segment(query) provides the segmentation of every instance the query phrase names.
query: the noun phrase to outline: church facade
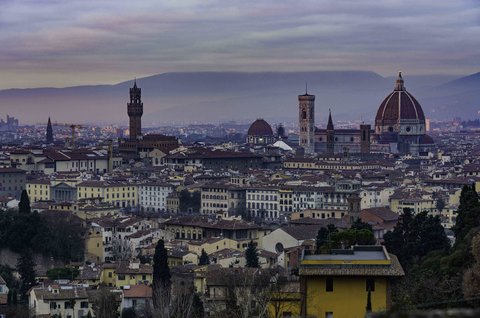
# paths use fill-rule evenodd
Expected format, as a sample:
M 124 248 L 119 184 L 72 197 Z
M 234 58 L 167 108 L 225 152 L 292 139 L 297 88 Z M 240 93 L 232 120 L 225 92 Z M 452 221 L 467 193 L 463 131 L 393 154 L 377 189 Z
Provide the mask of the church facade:
M 368 124 L 361 124 L 359 129 L 335 129 L 333 123 L 332 116 L 330 112 L 326 129 L 316 128 L 314 120 L 315 96 L 307 93 L 298 96 L 299 106 L 299 146 L 304 148 L 306 154 L 321 153 L 330 155 L 354 153 L 365 154 L 372 152 L 382 152 L 417 155 L 427 153 L 434 149 L 434 143 L 432 138 L 426 134 L 425 116 L 419 103 L 411 94 L 406 91 L 401 73 L 399 73 L 393 92 L 388 95 L 380 105 L 376 116 L 374 129 Z

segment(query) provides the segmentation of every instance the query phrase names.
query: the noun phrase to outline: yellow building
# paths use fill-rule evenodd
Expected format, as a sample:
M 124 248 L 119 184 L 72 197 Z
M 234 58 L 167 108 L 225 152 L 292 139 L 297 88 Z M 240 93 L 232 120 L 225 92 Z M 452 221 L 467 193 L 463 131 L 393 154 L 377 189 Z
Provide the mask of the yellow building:
M 289 281 L 284 284 L 277 292 L 273 293 L 268 303 L 268 308 L 269 318 L 297 317 L 301 317 L 301 296 L 298 281 Z
M 384 246 L 356 246 L 349 250 L 336 250 L 335 254 L 324 254 L 304 255 L 301 261 L 299 272 L 300 278 L 300 288 L 302 296 L 302 316 L 324 318 L 365 318 L 368 293 L 370 289 L 372 312 L 384 311 L 390 308 L 390 280 L 395 277 L 403 276 L 404 272 L 397 258 L 393 255 L 388 254 Z
M 344 216 L 347 212 L 344 210 L 322 209 L 307 209 L 307 210 L 296 212 L 292 212 L 290 215 L 290 219 L 293 220 L 299 220 L 304 218 L 321 219 L 335 218 L 339 219 L 344 217 Z
M 420 213 L 424 211 L 431 213 L 437 212 L 436 205 L 436 201 L 430 197 L 420 197 L 394 197 L 390 198 L 390 209 L 395 212 L 402 213 L 405 208 L 411 209 L 413 213 Z
M 148 285 L 153 283 L 153 267 L 150 265 L 142 264 L 135 262 L 121 262 L 113 264 L 104 264 L 102 271 L 101 278 L 101 283 L 108 286 L 114 286 L 120 288 L 127 286 L 142 284 Z
M 207 254 L 211 254 L 218 251 L 226 248 L 230 249 L 234 249 L 239 251 L 243 251 L 244 249 L 241 244 L 241 243 L 231 239 L 218 237 L 219 238 L 210 238 L 200 241 L 193 241 L 189 242 L 188 246 L 188 250 L 200 256 L 203 249 Z
M 117 265 L 115 264 L 105 263 L 103 266 L 100 281 L 101 279 L 101 284 L 112 287 L 116 285 L 116 271 Z
M 133 184 L 125 182 L 105 181 L 85 181 L 77 184 L 77 200 L 100 199 L 104 202 L 109 203 L 121 208 L 136 206 L 138 203 L 137 186 Z
M 29 196 L 30 202 L 45 201 L 49 200 L 51 199 L 50 192 L 50 181 L 48 180 L 31 180 L 26 183 L 26 188 L 28 196 Z
M 104 260 L 104 248 L 102 230 L 99 226 L 91 226 L 87 233 L 85 240 L 86 241 L 85 248 L 85 259 L 91 262 L 97 263 Z M 113 287 L 113 281 L 112 284 Z
M 116 282 L 115 287 L 121 288 L 127 285 L 131 285 L 144 284 L 148 285 L 153 283 L 153 267 L 150 265 L 143 264 L 131 262 L 131 263 L 126 262 L 122 262 L 117 266 L 116 273 Z

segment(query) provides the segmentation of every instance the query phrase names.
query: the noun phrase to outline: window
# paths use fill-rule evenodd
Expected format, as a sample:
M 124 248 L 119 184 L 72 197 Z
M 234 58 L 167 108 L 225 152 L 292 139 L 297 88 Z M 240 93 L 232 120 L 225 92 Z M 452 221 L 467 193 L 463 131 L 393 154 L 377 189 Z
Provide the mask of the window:
M 118 280 L 125 280 L 125 275 L 118 275 Z
M 88 308 L 88 301 L 83 301 L 80 303 L 80 307 L 83 308 Z
M 51 302 L 50 305 L 50 309 L 56 309 L 57 307 L 56 306 L 56 302 Z
M 325 312 L 325 318 L 333 318 L 334 316 L 333 317 L 333 312 Z
M 326 280 L 326 292 L 333 292 L 333 278 L 331 277 L 327 277 Z
M 375 282 L 374 278 L 367 278 L 366 281 L 366 289 L 367 293 L 369 291 L 374 292 L 375 290 Z

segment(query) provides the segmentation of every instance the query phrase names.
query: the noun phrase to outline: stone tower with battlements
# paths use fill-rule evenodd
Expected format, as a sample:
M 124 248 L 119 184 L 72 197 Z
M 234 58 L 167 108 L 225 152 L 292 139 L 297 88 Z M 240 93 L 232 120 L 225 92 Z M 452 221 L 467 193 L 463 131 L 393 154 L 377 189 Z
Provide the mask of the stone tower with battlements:
M 127 110 L 129 118 L 130 139 L 138 139 L 141 135 L 141 118 L 143 114 L 143 104 L 141 100 L 141 89 L 137 87 L 136 79 L 133 88 L 130 88 L 130 101 L 127 105 Z

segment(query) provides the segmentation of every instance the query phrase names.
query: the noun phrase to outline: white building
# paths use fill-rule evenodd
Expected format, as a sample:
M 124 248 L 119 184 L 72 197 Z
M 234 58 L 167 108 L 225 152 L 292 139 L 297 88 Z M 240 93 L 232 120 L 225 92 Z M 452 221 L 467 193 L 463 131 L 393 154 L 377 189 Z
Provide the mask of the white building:
M 390 203 L 389 202 L 390 197 L 394 192 L 394 187 L 390 187 L 384 188 L 373 186 L 366 188 L 362 189 L 359 195 L 361 199 L 361 209 L 365 209 L 377 207 L 389 207 Z
M 123 287 L 123 294 L 121 306 L 122 311 L 128 308 L 132 308 L 137 311 L 140 312 L 146 308 L 149 308 L 152 304 L 152 288 L 149 286 L 140 284 L 138 285 L 128 285 Z
M 138 186 L 139 196 L 139 205 L 142 211 L 153 212 L 159 212 L 166 211 L 167 207 L 167 196 L 174 191 L 173 185 L 166 183 L 146 183 Z
M 245 208 L 245 189 L 235 185 L 221 184 L 214 183 L 216 184 L 208 184 L 201 187 L 201 214 L 213 214 L 221 211 L 233 213 L 241 209 Z
M 279 190 L 275 188 L 250 188 L 246 190 L 246 209 L 250 212 L 252 216 L 270 220 L 275 220 L 279 218 Z
M 29 295 L 29 306 L 35 317 L 49 317 L 55 315 L 62 317 L 86 317 L 91 310 L 92 305 L 89 301 L 86 289 L 83 287 L 72 285 L 59 285 L 55 284 L 47 287 L 35 287 L 30 290 Z

